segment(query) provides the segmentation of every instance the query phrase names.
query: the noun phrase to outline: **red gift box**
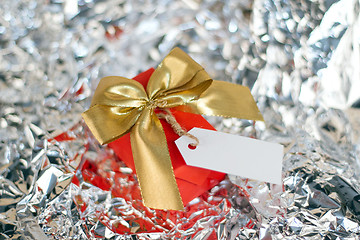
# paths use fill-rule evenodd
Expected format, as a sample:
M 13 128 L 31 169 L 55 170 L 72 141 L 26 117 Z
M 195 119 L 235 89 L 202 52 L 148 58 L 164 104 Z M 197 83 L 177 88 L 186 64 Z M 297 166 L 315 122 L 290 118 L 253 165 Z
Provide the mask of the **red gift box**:
M 177 147 L 174 141 L 180 137 L 175 133 L 170 125 L 165 120 L 160 119 L 162 125 L 166 136 L 169 151 L 175 176 L 176 180 L 183 203 L 185 205 L 192 200 L 218 184 L 222 180 L 223 180 L 226 174 L 214 171 L 191 166 L 187 165 Z M 130 135 L 129 133 L 108 144 L 109 147 L 113 149 L 116 155 L 129 167 L 135 172 L 135 169 L 130 140 Z M 183 112 L 170 109 L 176 120 L 184 129 L 188 131 L 195 127 L 213 130 L 215 130 L 201 115 Z M 152 68 L 142 73 L 141 73 L 133 79 L 140 83 L 146 88 L 148 81 L 154 70 Z

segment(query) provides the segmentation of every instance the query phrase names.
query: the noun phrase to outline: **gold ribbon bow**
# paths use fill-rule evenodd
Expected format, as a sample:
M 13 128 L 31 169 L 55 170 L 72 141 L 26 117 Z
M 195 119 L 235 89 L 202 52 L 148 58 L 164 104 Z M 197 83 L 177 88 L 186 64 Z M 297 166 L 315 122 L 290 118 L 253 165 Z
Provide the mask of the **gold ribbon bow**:
M 150 77 L 146 91 L 140 83 L 133 80 L 116 76 L 104 77 L 100 82 L 95 92 L 90 109 L 82 114 L 87 125 L 101 144 L 106 144 L 130 132 L 131 145 L 136 171 L 142 194 L 144 204 L 149 207 L 157 209 L 166 209 L 179 210 L 184 208 L 175 179 L 173 171 L 165 134 L 159 119 L 154 112 L 154 108 L 173 108 L 181 111 L 214 116 L 231 117 L 253 120 L 264 120 L 248 88 L 243 86 L 211 79 L 204 69 L 179 48 L 174 48 Z

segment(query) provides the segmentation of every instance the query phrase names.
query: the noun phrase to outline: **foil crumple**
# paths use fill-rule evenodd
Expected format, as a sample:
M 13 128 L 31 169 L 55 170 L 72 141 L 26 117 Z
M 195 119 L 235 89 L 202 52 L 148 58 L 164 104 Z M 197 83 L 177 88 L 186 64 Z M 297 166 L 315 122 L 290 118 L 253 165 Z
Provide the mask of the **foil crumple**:
M 185 0 L 181 1 L 159 0 L 144 1 L 52 0 L 2 0 L 0 11 L 0 239 L 198 239 L 359 239 L 360 231 L 360 112 L 359 108 L 360 56 L 360 2 L 356 0 L 332 0 L 274 1 L 270 0 L 240 1 Z M 203 66 L 213 78 L 244 84 L 251 88 L 265 119 L 265 124 L 233 119 L 208 118 L 218 130 L 280 143 L 285 146 L 282 186 L 231 176 L 207 193 L 195 199 L 187 207 L 185 213 L 155 211 L 142 207 L 135 176 L 108 148 L 99 146 L 81 120 L 80 113 L 89 107 L 92 93 L 101 77 L 112 75 L 131 77 L 157 64 L 175 46 L 181 47 Z

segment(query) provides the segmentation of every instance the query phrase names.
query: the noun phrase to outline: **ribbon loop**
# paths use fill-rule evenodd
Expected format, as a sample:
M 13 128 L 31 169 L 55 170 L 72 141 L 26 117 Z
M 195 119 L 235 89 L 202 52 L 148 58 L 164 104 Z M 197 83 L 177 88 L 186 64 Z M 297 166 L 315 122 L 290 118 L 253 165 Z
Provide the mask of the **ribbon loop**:
M 101 144 L 109 143 L 129 132 L 136 171 L 145 205 L 153 208 L 178 210 L 183 208 L 182 202 L 174 176 L 164 131 L 160 122 L 154 111 L 157 108 L 167 109 L 172 108 L 186 112 L 227 117 L 245 118 L 251 120 L 263 120 L 249 89 L 242 86 L 224 82 L 212 80 L 204 69 L 179 48 L 174 48 L 158 67 L 149 79 L 146 91 L 140 83 L 123 77 L 106 77 L 101 80 L 95 92 L 90 109 L 82 114 L 87 125 Z
M 98 86 L 97 87 L 92 100 L 91 106 L 98 105 L 114 106 L 125 107 L 140 107 L 144 105 L 148 100 L 147 94 L 142 85 L 136 81 L 122 77 L 112 76 L 102 78 Z
M 152 99 L 165 93 L 169 93 L 169 91 L 174 90 L 181 90 L 181 87 L 188 84 L 193 85 L 187 87 L 190 88 L 202 82 L 202 81 L 211 79 L 206 73 L 201 66 L 192 59 L 184 52 L 180 48 L 175 48 L 169 53 L 159 65 L 154 72 L 150 78 L 147 86 L 147 90 L 148 96 Z M 202 76 L 197 76 L 199 72 L 203 72 Z

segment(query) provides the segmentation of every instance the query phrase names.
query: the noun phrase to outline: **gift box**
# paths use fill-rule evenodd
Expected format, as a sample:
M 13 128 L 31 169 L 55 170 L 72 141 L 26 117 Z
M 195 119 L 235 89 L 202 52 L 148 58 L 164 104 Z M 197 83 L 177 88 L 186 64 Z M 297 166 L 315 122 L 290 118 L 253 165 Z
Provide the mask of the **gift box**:
M 226 174 L 201 168 L 190 166 L 186 164 L 180 152 L 175 144 L 175 140 L 179 138 L 179 137 L 164 119 L 160 119 L 163 128 L 166 136 L 168 147 L 176 180 L 183 203 L 185 205 L 195 198 L 207 191 L 216 185 L 222 180 L 223 180 Z M 130 139 L 130 135 L 129 133 L 124 136 L 108 144 L 109 147 L 113 149 L 117 156 L 129 167 L 136 173 L 131 146 Z M 172 113 L 176 119 L 176 120 L 184 129 L 188 131 L 194 127 L 197 127 L 206 129 L 215 130 L 201 115 L 172 110 Z M 133 78 L 142 84 L 146 88 L 149 79 L 154 70 L 155 69 L 150 69 Z

